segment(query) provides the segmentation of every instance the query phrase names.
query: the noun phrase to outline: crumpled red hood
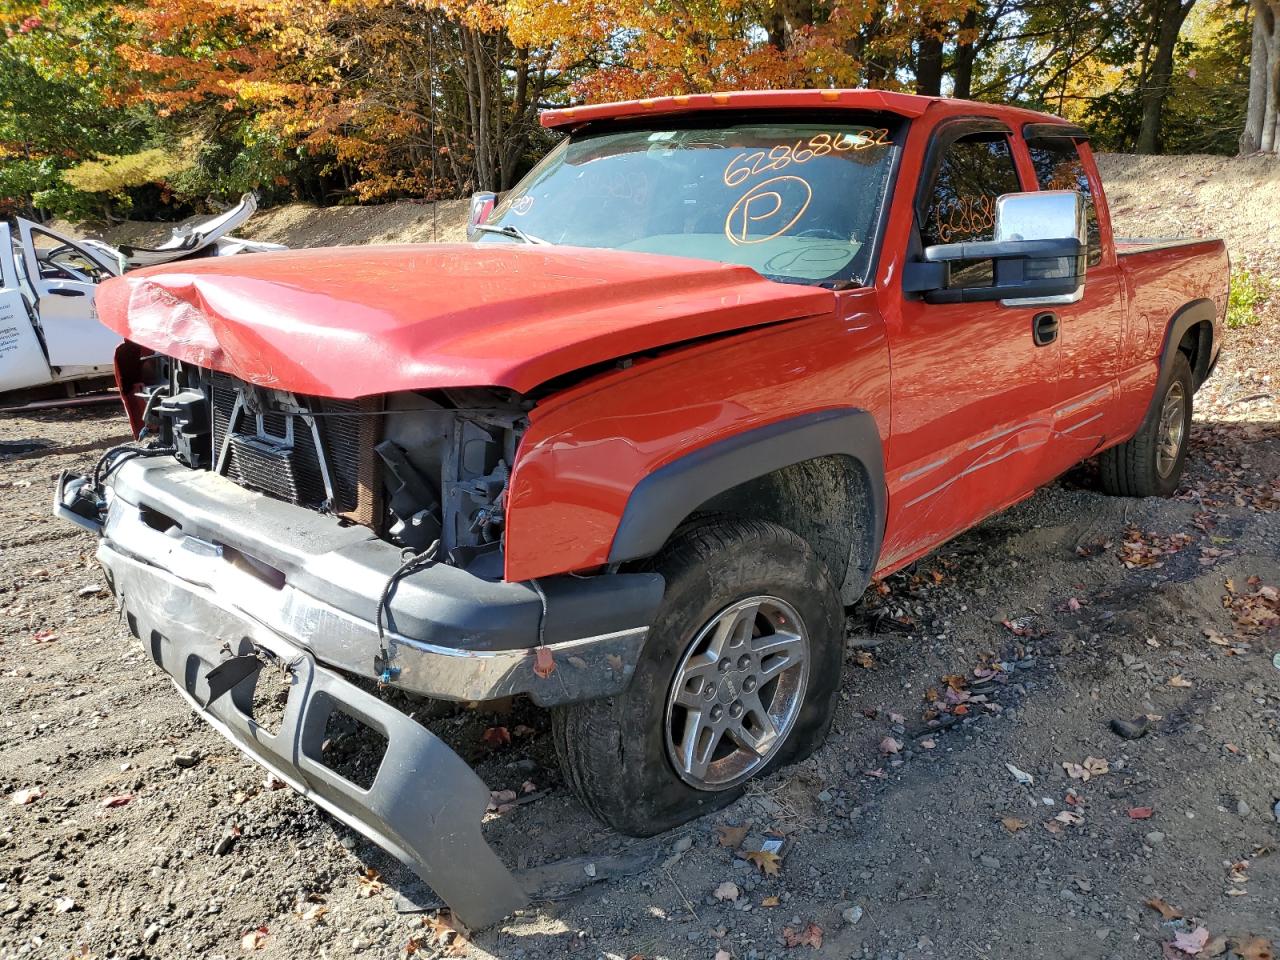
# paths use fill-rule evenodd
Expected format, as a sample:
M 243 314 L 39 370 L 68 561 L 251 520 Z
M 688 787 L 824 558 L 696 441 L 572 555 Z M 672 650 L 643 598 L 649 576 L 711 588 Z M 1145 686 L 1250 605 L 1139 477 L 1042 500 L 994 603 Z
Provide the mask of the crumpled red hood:
M 314 249 L 183 262 L 132 272 L 102 284 L 95 299 L 102 322 L 125 338 L 157 351 L 261 385 L 312 395 L 349 398 L 400 390 L 466 386 L 503 386 L 522 393 L 560 374 L 672 343 L 771 322 L 831 312 L 834 294 L 821 288 L 768 281 L 749 268 L 666 256 L 580 248 L 525 245 L 422 245 Z

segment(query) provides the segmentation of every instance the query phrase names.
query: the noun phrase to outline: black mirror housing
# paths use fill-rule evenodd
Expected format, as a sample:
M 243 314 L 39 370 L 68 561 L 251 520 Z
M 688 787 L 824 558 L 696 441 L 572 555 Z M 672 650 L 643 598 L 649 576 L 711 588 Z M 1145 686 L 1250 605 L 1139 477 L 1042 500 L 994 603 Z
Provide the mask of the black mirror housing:
M 1055 305 L 1077 302 L 1083 294 L 1087 261 L 1087 235 L 1083 204 L 1078 193 L 1064 190 L 1004 194 L 996 200 L 994 235 L 992 240 L 934 245 L 926 248 L 917 260 L 906 265 L 903 278 L 904 292 L 919 293 L 927 303 L 960 303 L 998 300 L 1009 306 Z M 989 286 L 951 286 L 952 268 L 958 265 L 991 260 L 993 281 Z
M 924 249 L 922 259 L 904 274 L 904 290 L 921 293 L 927 303 L 954 303 L 1070 296 L 1083 284 L 1086 247 L 1077 237 L 1045 240 L 1000 240 L 936 245 Z M 950 271 L 954 264 L 990 260 L 993 264 L 993 283 L 989 286 L 950 288 Z

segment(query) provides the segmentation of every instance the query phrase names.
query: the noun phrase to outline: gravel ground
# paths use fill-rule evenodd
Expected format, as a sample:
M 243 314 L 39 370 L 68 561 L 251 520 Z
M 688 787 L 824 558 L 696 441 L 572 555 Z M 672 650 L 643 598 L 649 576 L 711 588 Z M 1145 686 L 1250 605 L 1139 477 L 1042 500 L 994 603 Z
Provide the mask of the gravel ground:
M 1088 464 L 872 589 L 850 618 L 845 691 L 829 742 L 810 759 L 758 783 L 734 806 L 649 842 L 626 840 L 597 825 L 570 797 L 554 767 L 545 714 L 519 703 L 503 714 L 434 713 L 429 721 L 499 789 L 528 799 L 489 817 L 485 832 L 510 864 L 525 867 L 577 856 L 605 865 L 607 854 L 658 857 L 633 876 L 596 882 L 562 899 L 541 901 L 497 927 L 463 937 L 434 915 L 397 913 L 395 890 L 414 890 L 411 876 L 385 854 L 273 782 L 192 715 L 123 628 L 93 558 L 92 538 L 49 517 L 49 486 L 62 468 L 83 468 L 126 429 L 112 406 L 0 417 L 0 957 L 429 957 L 804 958 L 1172 958 L 1227 956 L 1262 960 L 1280 931 L 1280 669 L 1275 587 L 1280 586 L 1280 412 L 1274 380 L 1280 356 L 1280 309 L 1232 335 L 1224 362 L 1200 395 L 1186 485 L 1176 500 L 1136 502 L 1096 494 Z M 1111 721 L 1139 721 L 1146 734 L 1130 741 L 1113 732 Z M 746 854 L 780 840 L 780 860 Z

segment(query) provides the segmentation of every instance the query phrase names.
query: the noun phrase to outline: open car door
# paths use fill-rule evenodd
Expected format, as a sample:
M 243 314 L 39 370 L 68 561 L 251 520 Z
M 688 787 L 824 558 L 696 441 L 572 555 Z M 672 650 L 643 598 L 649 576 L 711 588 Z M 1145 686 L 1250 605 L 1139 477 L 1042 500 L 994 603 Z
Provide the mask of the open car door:
M 0 393 L 49 383 L 52 377 L 34 320 L 33 305 L 24 291 L 16 257 L 12 235 L 8 224 L 0 221 Z
M 31 291 L 49 365 L 53 367 L 110 367 L 121 337 L 98 322 L 94 302 L 96 284 L 118 273 L 118 268 L 104 257 L 70 239 L 31 221 L 17 219 L 22 256 L 22 268 Z

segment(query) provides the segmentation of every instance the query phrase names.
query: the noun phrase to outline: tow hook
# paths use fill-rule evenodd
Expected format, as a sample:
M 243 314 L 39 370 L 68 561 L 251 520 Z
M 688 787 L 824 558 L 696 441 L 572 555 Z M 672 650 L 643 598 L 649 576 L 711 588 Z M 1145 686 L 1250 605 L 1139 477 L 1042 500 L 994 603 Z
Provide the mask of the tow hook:
M 106 502 L 95 492 L 90 478 L 63 470 L 55 487 L 53 509 L 54 515 L 88 530 L 96 535 L 101 535 L 103 528 L 103 518 L 106 508 Z

